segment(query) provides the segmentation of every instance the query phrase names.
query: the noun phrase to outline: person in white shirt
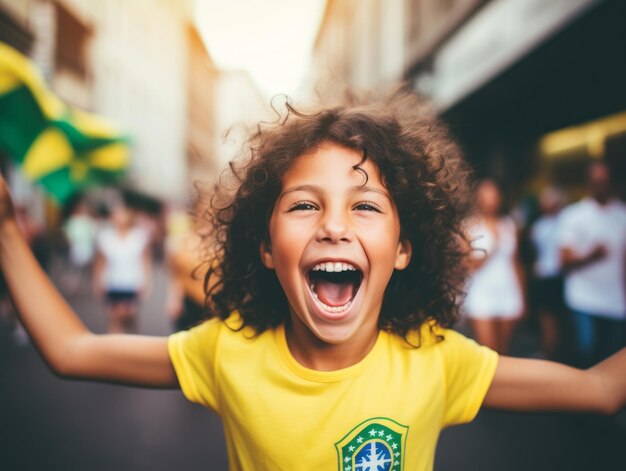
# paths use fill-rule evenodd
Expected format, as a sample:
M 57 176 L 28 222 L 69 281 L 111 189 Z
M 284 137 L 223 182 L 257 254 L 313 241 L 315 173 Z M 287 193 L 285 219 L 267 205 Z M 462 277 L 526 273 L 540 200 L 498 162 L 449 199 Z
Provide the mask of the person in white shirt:
M 561 261 L 565 274 L 565 301 L 572 314 L 577 335 L 579 360 L 582 365 L 589 365 L 593 361 L 608 357 L 611 353 L 626 345 L 626 205 L 612 196 L 609 168 L 603 163 L 593 163 L 588 169 L 588 196 L 564 209 L 562 213 L 559 231 L 559 241 Z
M 565 199 L 564 193 L 551 185 L 542 190 L 539 196 L 539 203 L 541 215 L 531 226 L 529 235 L 535 254 L 532 272 L 532 280 L 530 288 L 530 298 L 533 310 L 537 313 L 540 328 L 542 352 L 549 359 L 555 359 L 562 349 L 562 333 L 564 325 L 566 311 L 563 298 L 563 280 L 558 241 L 559 218 Z
M 113 210 L 111 220 L 111 226 L 104 228 L 98 236 L 96 257 L 94 267 L 94 292 L 105 299 L 109 318 L 109 332 L 113 333 L 136 332 L 136 321 L 140 298 L 144 295 L 149 285 L 150 277 L 151 260 L 148 234 L 142 229 L 134 225 L 133 214 L 128 208 L 121 206 Z
M 87 273 L 90 270 L 94 255 L 97 231 L 97 224 L 90 214 L 88 207 L 84 200 L 79 200 L 74 206 L 70 215 L 63 226 L 63 232 L 67 241 L 69 250 L 68 257 L 69 264 L 65 280 L 69 292 L 75 294 L 79 292 L 81 287 L 86 280 L 88 280 Z

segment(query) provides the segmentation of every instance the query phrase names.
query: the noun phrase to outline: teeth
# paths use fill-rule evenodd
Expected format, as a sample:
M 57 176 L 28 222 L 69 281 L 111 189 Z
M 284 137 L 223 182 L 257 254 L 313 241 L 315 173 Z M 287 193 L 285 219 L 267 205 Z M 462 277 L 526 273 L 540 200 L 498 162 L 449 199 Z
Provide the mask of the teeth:
M 336 262 L 326 262 L 315 265 L 312 270 L 315 271 L 335 272 L 350 271 L 357 271 L 356 267 L 348 263 Z
M 351 305 L 352 301 L 347 302 L 345 305 L 339 306 L 329 306 L 320 301 L 316 293 L 312 290 L 312 293 L 314 297 L 320 306 L 325 310 L 334 313 L 339 313 L 347 310 Z

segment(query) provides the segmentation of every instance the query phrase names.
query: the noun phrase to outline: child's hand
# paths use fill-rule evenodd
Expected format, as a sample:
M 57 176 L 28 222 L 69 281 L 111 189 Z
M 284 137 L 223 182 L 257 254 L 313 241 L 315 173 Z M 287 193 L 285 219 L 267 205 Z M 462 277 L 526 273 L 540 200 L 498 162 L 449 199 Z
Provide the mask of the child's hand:
M 8 185 L 2 176 L 0 174 L 0 224 L 15 218 L 15 212 L 14 207 L 8 186 Z

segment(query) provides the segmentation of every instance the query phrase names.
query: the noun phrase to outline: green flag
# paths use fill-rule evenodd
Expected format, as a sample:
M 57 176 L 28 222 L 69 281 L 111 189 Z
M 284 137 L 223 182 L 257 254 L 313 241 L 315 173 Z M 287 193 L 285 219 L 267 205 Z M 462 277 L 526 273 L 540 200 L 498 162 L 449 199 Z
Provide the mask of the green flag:
M 0 148 L 20 166 L 27 177 L 40 183 L 49 194 L 62 203 L 76 191 L 95 184 L 109 183 L 118 180 L 127 168 L 130 154 L 128 138 L 123 135 L 118 128 L 102 117 L 67 106 L 45 86 L 44 80 L 29 59 L 11 47 L 0 42 Z

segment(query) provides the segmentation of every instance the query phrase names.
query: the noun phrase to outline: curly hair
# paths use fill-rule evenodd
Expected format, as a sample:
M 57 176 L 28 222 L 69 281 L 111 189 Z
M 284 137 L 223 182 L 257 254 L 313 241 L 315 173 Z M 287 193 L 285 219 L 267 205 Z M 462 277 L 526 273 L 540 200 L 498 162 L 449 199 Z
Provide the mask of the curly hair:
M 243 155 L 233 161 L 215 188 L 206 215 L 212 227 L 207 240 L 215 254 L 205 278 L 208 311 L 225 319 L 234 311 L 239 311 L 243 326 L 251 326 L 257 334 L 283 323 L 289 317 L 289 304 L 275 273 L 262 264 L 259 251 L 260 243 L 269 240 L 268 224 L 276 200 L 280 193 L 282 177 L 297 158 L 324 142 L 331 142 L 357 151 L 376 165 L 397 208 L 401 226 L 401 237 L 412 244 L 412 257 L 407 269 L 394 271 L 386 290 L 379 319 L 379 327 L 404 337 L 427 321 L 433 320 L 442 327 L 450 327 L 458 316 L 460 297 L 466 273 L 466 247 L 462 224 L 469 210 L 468 169 L 457 146 L 444 126 L 436 119 L 433 109 L 412 93 L 397 91 L 385 97 L 372 100 L 352 96 L 343 103 L 312 112 L 305 112 L 286 102 L 284 112 L 276 122 L 259 124 L 243 148 Z

